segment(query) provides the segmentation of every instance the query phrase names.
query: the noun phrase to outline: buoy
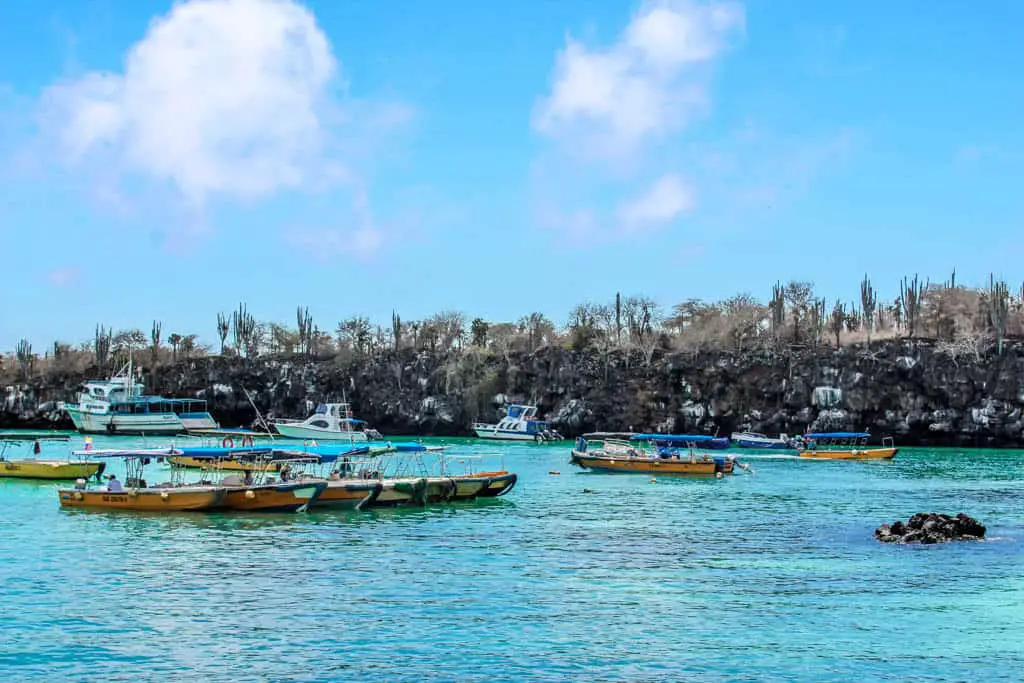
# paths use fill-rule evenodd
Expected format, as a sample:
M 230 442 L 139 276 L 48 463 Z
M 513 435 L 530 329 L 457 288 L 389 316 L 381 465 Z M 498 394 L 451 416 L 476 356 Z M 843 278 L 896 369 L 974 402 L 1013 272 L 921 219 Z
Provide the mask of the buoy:
M 250 500 L 255 498 L 255 492 L 251 490 L 247 490 L 245 493 L 245 497 Z
M 652 483 L 656 483 L 657 481 L 656 477 L 651 476 L 650 481 Z
M 82 501 L 84 496 L 81 492 L 80 492 L 75 492 L 74 496 L 75 500 Z
M 227 435 L 222 441 L 222 448 L 234 448 L 234 443 L 233 438 Z
M 166 490 L 160 493 L 162 500 L 166 500 L 165 501 L 169 499 L 169 494 Z
M 723 474 L 721 471 L 715 473 L 716 479 L 722 479 L 724 475 Z

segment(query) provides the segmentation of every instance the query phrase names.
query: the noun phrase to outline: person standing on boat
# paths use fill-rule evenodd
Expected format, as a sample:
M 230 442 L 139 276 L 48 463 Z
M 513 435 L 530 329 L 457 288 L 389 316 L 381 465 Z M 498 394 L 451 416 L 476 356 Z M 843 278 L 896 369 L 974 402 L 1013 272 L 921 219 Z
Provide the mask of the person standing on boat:
M 115 475 L 111 474 L 108 478 L 107 491 L 109 492 L 118 493 L 123 492 L 123 488 L 120 482 Z

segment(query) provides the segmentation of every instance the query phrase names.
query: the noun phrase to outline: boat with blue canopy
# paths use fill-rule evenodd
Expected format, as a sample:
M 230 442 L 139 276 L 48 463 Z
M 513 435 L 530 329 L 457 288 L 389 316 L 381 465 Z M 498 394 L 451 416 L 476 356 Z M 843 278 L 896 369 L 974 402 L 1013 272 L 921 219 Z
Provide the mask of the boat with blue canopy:
M 808 459 L 831 460 L 891 460 L 899 452 L 892 437 L 883 437 L 881 446 L 871 446 L 867 443 L 872 435 L 867 432 L 817 432 L 806 433 L 796 438 L 796 445 L 799 457 Z

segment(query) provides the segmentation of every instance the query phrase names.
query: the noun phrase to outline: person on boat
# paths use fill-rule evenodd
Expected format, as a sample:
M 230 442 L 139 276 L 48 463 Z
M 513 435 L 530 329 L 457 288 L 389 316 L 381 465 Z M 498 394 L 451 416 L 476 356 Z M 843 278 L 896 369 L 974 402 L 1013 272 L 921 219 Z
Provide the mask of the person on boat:
M 350 474 L 351 470 L 351 462 L 349 456 L 343 456 L 342 463 L 340 467 L 340 471 L 346 475 Z
M 329 480 L 334 481 L 338 481 L 342 478 L 341 477 L 338 471 L 334 470 L 332 470 L 329 476 Z
M 118 493 L 123 492 L 123 488 L 120 482 L 115 475 L 111 474 L 108 478 L 107 491 L 112 492 Z
M 246 486 L 251 486 L 253 483 L 252 470 L 245 469 L 243 483 Z
M 290 465 L 284 465 L 280 470 L 279 475 L 280 473 L 280 480 L 282 483 L 288 481 L 290 477 Z

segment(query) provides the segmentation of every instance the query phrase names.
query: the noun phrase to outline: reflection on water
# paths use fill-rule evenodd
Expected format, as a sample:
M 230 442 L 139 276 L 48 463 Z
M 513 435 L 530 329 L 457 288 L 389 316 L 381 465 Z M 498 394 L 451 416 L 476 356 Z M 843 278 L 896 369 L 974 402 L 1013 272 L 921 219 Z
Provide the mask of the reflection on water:
M 835 463 L 759 458 L 755 473 L 716 480 L 579 473 L 568 464 L 568 446 L 488 446 L 521 476 L 509 497 L 448 506 L 280 515 L 95 513 L 59 510 L 55 485 L 0 480 L 0 586 L 5 622 L 0 632 L 0 667 L 10 680 L 316 681 L 381 679 L 390 681 L 739 680 L 1014 680 L 1024 665 L 1018 638 L 1024 626 L 1024 486 L 1022 453 L 905 450 L 891 463 Z M 924 510 L 967 511 L 987 523 L 992 541 L 917 548 L 880 545 L 870 536 L 876 525 Z M 466 441 L 455 452 L 473 452 Z

